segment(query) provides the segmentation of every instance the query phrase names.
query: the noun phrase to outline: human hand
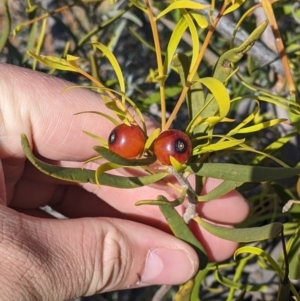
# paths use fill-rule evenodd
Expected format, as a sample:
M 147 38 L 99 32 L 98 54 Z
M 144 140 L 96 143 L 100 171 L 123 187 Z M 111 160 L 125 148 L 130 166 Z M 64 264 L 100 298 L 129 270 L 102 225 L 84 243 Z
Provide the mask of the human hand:
M 198 267 L 198 260 L 195 252 L 191 247 L 163 230 L 167 230 L 167 224 L 156 206 L 135 207 L 134 203 L 141 199 L 155 199 L 158 194 L 164 194 L 171 199 L 173 192 L 158 185 L 129 190 L 123 190 L 89 184 L 75 185 L 54 179 L 42 174 L 26 160 L 20 142 L 21 132 L 26 134 L 36 154 L 45 160 L 63 166 L 81 167 L 83 162 L 94 155 L 92 147 L 96 142 L 81 131 L 86 130 L 102 137 L 107 137 L 113 126 L 103 118 L 92 114 L 73 115 L 79 112 L 89 110 L 100 111 L 110 114 L 102 102 L 100 96 L 84 89 L 71 89 L 66 92 L 61 91 L 71 83 L 36 72 L 8 65 L 0 65 L 0 114 L 1 119 L 0 136 L 0 248 L 1 264 L 0 287 L 2 300 L 64 300 L 84 295 L 92 295 L 96 293 L 154 284 L 176 284 L 184 282 L 194 275 Z M 242 221 L 248 215 L 248 207 L 241 195 L 234 191 L 219 199 L 199 206 L 200 215 L 212 221 L 230 226 Z M 197 227 L 194 232 L 204 245 L 211 260 L 223 260 L 231 256 L 237 246 L 235 243 L 220 239 Z M 64 220 L 52 219 L 39 207 L 48 205 L 69 218 Z M 209 179 L 203 188 L 207 192 L 217 185 L 219 181 Z

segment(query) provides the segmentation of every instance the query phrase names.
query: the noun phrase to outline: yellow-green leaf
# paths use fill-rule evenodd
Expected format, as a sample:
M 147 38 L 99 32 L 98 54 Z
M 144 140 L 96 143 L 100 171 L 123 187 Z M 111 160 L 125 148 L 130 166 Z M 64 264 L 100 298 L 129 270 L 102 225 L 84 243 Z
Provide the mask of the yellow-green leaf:
M 245 1 L 246 0 L 235 0 L 234 4 L 233 4 L 225 10 L 224 15 L 225 15 L 234 11 L 238 9 Z
M 103 146 L 107 146 L 108 144 L 107 140 L 94 134 L 84 130 L 82 131 L 88 136 L 100 142 Z
M 120 87 L 121 92 L 125 93 L 125 83 L 122 71 L 120 66 L 116 58 L 109 48 L 102 44 L 97 42 L 93 42 L 92 45 L 96 48 L 100 50 L 106 56 L 113 68 L 116 74 Z
M 100 165 L 97 169 L 95 173 L 95 180 L 97 184 L 98 185 L 100 186 L 101 185 L 100 181 L 102 173 L 103 174 L 107 171 L 113 170 L 122 167 L 119 165 L 115 164 L 111 162 L 107 162 L 105 163 Z
M 160 134 L 161 130 L 160 128 L 156 128 L 151 134 L 147 140 L 145 144 L 145 151 L 149 150 L 152 145 L 154 141 L 158 136 Z
M 263 130 L 264 129 L 274 126 L 283 122 L 287 120 L 288 119 L 282 118 L 278 118 L 280 119 L 275 119 L 264 122 L 240 129 L 238 132 L 240 134 L 250 133 Z
M 190 70 L 193 68 L 198 56 L 199 52 L 200 46 L 197 28 L 196 27 L 191 17 L 188 13 L 184 13 L 183 15 L 186 22 L 187 22 L 191 36 L 193 48 L 192 46 L 192 57 L 191 61 Z
M 225 86 L 222 82 L 217 79 L 210 77 L 206 77 L 208 78 L 200 78 L 198 81 L 208 88 L 213 95 L 217 102 L 219 107 L 219 120 L 221 120 L 226 116 L 229 111 L 230 107 L 230 98 Z
M 109 115 L 101 112 L 95 111 L 84 111 L 82 112 L 76 113 L 73 115 L 78 115 L 88 113 L 96 114 L 101 116 L 104 117 L 111 122 L 116 126 L 120 124 L 120 122 L 119 122 L 115 119 Z
M 170 38 L 169 43 L 167 47 L 164 63 L 163 74 L 167 74 L 175 53 L 177 49 L 179 43 L 188 25 L 185 19 L 181 18 L 177 23 L 174 29 Z
M 168 7 L 157 15 L 156 19 L 158 19 L 160 18 L 171 11 L 175 9 L 187 9 L 202 10 L 207 8 L 211 6 L 207 5 L 201 4 L 191 1 L 176 1 L 172 3 L 168 6 Z
M 199 150 L 196 150 L 195 153 L 200 154 L 204 153 L 217 151 L 226 149 L 234 147 L 241 144 L 245 142 L 245 139 L 234 139 L 234 140 L 219 142 L 212 144 L 205 145 L 199 148 Z M 193 153 L 194 155 L 194 152 Z
M 259 102 L 255 100 L 256 104 L 256 105 L 252 113 L 250 114 L 242 121 L 233 129 L 228 133 L 229 136 L 233 135 L 240 131 L 240 129 L 244 127 L 246 125 L 252 121 L 259 112 L 260 107 Z
M 51 56 L 43 56 L 37 55 L 30 51 L 28 51 L 28 54 L 41 63 L 51 68 L 52 68 L 65 71 L 71 71 L 75 72 L 78 70 L 77 69 L 74 65 L 69 63 L 68 61 L 64 59 Z
M 203 29 L 207 28 L 208 27 L 208 23 L 207 18 L 203 15 L 199 14 L 195 12 L 190 12 L 190 14 L 196 22 L 199 27 Z

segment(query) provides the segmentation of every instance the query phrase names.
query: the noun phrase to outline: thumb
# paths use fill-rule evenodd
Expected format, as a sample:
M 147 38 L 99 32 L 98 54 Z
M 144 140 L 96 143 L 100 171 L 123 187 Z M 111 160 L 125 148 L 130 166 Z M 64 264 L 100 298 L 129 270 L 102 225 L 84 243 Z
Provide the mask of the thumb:
M 25 215 L 0 205 L 0 254 L 1 258 L 0 291 L 6 298 L 1 300 L 62 300 L 109 291 L 155 284 L 178 284 L 186 281 L 193 276 L 198 267 L 198 260 L 195 252 L 190 246 L 170 235 L 152 227 L 125 220 L 102 218 L 87 218 L 63 220 L 42 219 Z

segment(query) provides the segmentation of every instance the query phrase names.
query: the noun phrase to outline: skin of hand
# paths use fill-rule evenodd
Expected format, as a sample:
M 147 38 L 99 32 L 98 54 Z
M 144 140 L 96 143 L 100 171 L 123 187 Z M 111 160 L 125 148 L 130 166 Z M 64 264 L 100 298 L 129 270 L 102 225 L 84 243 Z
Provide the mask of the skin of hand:
M 156 206 L 134 206 L 135 202 L 142 199 L 155 199 L 158 194 L 163 194 L 171 200 L 175 195 L 174 191 L 157 184 L 136 189 L 123 190 L 89 184 L 70 184 L 50 177 L 41 173 L 27 161 L 21 147 L 20 138 L 21 132 L 26 134 L 36 155 L 44 160 L 61 166 L 80 167 L 85 160 L 96 155 L 92 148 L 97 142 L 81 131 L 86 130 L 104 138 L 108 137 L 113 125 L 103 117 L 95 114 L 73 114 L 84 111 L 98 111 L 111 114 L 101 100 L 101 96 L 86 89 L 75 88 L 62 91 L 66 88 L 73 85 L 69 82 L 37 72 L 9 65 L 0 65 L 0 258 L 1 265 L 0 286 L 2 300 L 66 300 L 80 296 L 92 295 L 97 293 L 156 284 L 177 284 L 185 282 L 194 275 L 198 268 L 198 259 L 195 252 L 192 248 L 169 233 L 166 221 Z M 208 220 L 220 224 L 231 226 L 245 219 L 249 211 L 247 203 L 238 192 L 234 191 L 219 199 L 203 204 L 199 208 L 199 213 Z M 205 246 L 211 260 L 221 261 L 231 256 L 238 244 L 215 237 L 193 224 L 194 232 Z M 61 220 L 52 218 L 38 208 L 48 205 L 69 218 Z M 204 192 L 210 191 L 221 182 L 209 178 L 204 185 Z M 87 168 L 96 168 L 96 163 L 89 163 Z

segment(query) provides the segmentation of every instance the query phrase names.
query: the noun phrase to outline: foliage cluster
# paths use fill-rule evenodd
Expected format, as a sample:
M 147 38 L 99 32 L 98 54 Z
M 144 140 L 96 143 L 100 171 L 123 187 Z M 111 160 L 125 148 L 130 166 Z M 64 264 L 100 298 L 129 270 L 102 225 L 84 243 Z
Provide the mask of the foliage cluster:
M 136 204 L 141 206 L 158 205 L 175 235 L 193 245 L 201 258 L 201 269 L 193 280 L 177 288 L 162 288 L 154 295 L 153 300 L 172 298 L 176 300 L 246 300 L 247 296 L 265 296 L 275 282 L 278 286 L 270 294 L 278 300 L 300 299 L 294 280 L 299 279 L 300 266 L 299 257 L 299 207 L 295 205 L 287 212 L 281 212 L 300 196 L 297 137 L 300 129 L 298 89 L 299 84 L 299 7 L 289 1 L 273 1 L 263 0 L 258 5 L 251 0 L 197 1 L 108 1 L 90 0 L 58 5 L 54 8 L 47 8 L 27 0 L 25 20 L 13 26 L 12 6 L 5 0 L 0 48 L 8 61 L 69 79 L 100 94 L 105 104 L 116 116 L 112 117 L 99 112 L 77 112 L 95 114 L 102 118 L 107 118 L 115 124 L 141 124 L 147 135 L 143 158 L 125 159 L 109 151 L 106 141 L 94 133 L 85 133 L 102 144 L 94 148 L 97 154 L 91 161 L 103 158 L 108 161 L 95 170 L 62 168 L 39 161 L 31 151 L 26 137 L 22 135 L 22 145 L 29 160 L 40 170 L 55 177 L 77 182 L 85 182 L 129 189 L 150 184 L 163 179 L 171 173 L 179 180 L 175 188 L 178 192 L 178 199 L 168 200 L 160 196 L 155 200 L 142 200 Z M 209 223 L 194 213 L 198 202 L 208 202 L 227 193 L 235 188 L 246 195 L 251 207 L 249 218 L 234 229 L 223 228 Z M 153 169 L 151 165 L 156 159 L 152 149 L 153 142 L 161 132 L 179 124 L 192 140 L 193 146 L 192 157 L 184 165 L 171 158 L 172 165 L 164 170 Z M 207 263 L 205 251 L 186 224 L 191 218 L 208 231 L 220 237 L 241 243 L 232 260 L 224 263 Z M 196 193 L 201 191 L 201 184 L 207 176 L 224 180 L 222 184 L 207 194 L 196 197 L 186 178 L 192 175 L 197 177 Z M 270 280 L 253 284 L 246 269 L 254 265 L 258 271 L 268 271 L 275 277 Z M 162 125 L 151 133 L 146 132 L 144 114 L 152 113 L 154 107 Z M 113 175 L 108 171 L 120 168 L 136 168 L 145 172 L 144 176 L 127 178 Z M 182 218 L 175 209 L 187 196 L 190 208 Z M 293 158 L 285 156 L 290 148 L 295 154 Z M 282 251 L 275 256 L 272 251 L 274 247 Z M 55 25 L 64 34 L 57 35 Z M 108 295 L 106 300 L 113 300 L 113 295 Z M 159 297 L 163 290 L 166 296 Z M 145 290 L 144 299 L 149 298 Z

